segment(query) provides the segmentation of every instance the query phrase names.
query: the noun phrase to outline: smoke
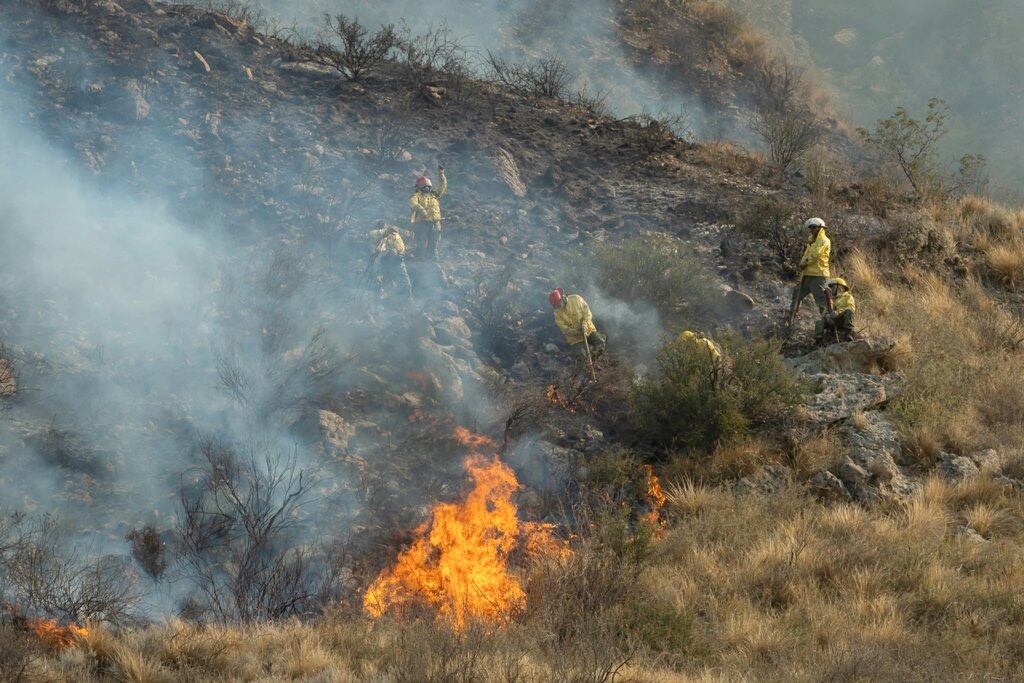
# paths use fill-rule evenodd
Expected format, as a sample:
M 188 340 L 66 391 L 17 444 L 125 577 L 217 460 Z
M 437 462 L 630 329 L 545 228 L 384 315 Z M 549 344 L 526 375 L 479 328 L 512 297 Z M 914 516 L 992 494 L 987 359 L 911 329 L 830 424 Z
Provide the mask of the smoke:
M 635 68 L 616 28 L 618 7 L 608 0 L 528 0 L 461 2 L 457 0 L 401 0 L 385 3 L 368 2 L 364 0 L 256 0 L 252 3 L 272 22 L 280 26 L 293 26 L 301 35 L 312 36 L 322 29 L 324 13 L 340 13 L 356 18 L 373 29 L 383 24 L 393 24 L 407 28 L 413 34 L 445 26 L 463 43 L 480 73 L 485 73 L 485 58 L 489 52 L 513 61 L 524 61 L 553 56 L 565 61 L 574 78 L 573 89 L 604 98 L 605 104 L 614 116 L 625 117 L 646 113 L 682 116 L 690 133 L 707 134 L 720 128 L 697 99 L 680 92 L 668 92 L 662 84 Z

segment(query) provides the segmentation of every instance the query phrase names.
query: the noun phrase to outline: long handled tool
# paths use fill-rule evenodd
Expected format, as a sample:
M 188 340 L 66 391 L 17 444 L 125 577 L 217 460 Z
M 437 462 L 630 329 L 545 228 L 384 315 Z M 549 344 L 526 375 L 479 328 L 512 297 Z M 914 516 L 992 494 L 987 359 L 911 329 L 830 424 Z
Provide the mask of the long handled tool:
M 791 305 L 786 320 L 786 329 L 785 338 L 788 339 L 792 333 L 792 329 L 801 306 L 803 297 L 800 296 L 803 289 L 803 275 L 793 292 Z
M 584 324 L 581 325 L 581 332 L 583 336 L 583 342 L 584 344 L 592 380 L 596 382 L 597 378 L 592 355 Z

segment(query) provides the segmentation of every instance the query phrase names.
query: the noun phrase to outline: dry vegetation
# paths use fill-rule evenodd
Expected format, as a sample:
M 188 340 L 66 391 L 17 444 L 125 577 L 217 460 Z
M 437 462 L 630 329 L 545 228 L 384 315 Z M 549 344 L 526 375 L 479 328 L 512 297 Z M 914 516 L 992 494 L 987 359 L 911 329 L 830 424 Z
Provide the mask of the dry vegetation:
M 473 628 L 459 634 L 426 621 L 370 621 L 361 616 L 339 612 L 312 623 L 293 621 L 253 626 L 200 626 L 179 621 L 117 635 L 99 627 L 60 657 L 35 651 L 25 671 L 29 677 L 47 680 L 419 680 L 608 680 L 617 671 L 620 680 L 757 680 L 948 679 L 983 673 L 1012 679 L 1024 663 L 1024 600 L 1018 588 L 1023 578 L 1024 508 L 1020 497 L 986 477 L 955 485 L 929 479 L 913 499 L 892 509 L 870 511 L 851 505 L 824 507 L 793 488 L 759 499 L 685 482 L 669 488 L 669 509 L 679 522 L 638 562 L 644 542 L 609 552 L 592 546 L 571 559 L 535 568 L 530 578 L 532 607 L 515 622 L 500 630 Z M 984 540 L 963 533 L 968 523 Z
M 889 335 L 900 341 L 900 363 L 907 378 L 906 389 L 894 404 L 910 451 L 930 462 L 940 449 L 961 454 L 993 447 L 1013 454 L 1024 436 L 1024 392 L 1018 379 L 1024 369 L 1022 322 L 999 285 L 1013 286 L 1024 272 L 1024 253 L 1020 251 L 1022 214 L 978 197 L 929 205 L 897 222 L 904 241 L 896 251 L 917 248 L 896 261 L 897 272 L 883 273 L 878 263 L 892 263 L 882 254 L 854 253 L 845 263 L 859 296 L 865 303 L 860 324 L 867 333 Z M 969 256 L 967 276 L 959 282 L 944 276 L 941 270 L 928 268 L 929 256 L 949 259 L 958 248 Z

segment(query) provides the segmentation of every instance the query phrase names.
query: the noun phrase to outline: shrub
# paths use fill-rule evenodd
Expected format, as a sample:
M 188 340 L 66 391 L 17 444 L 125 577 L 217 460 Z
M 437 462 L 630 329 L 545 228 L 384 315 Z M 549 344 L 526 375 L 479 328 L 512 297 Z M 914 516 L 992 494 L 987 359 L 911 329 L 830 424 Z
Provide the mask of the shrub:
M 402 63 L 404 76 L 410 85 L 417 91 L 421 90 L 434 79 L 441 77 L 447 83 L 452 80 L 462 83 L 469 72 L 465 48 L 459 40 L 455 38 L 447 25 L 443 24 L 435 27 L 429 27 L 423 34 L 413 34 L 410 28 L 404 24 L 399 35 L 398 50 Z
M 571 279 L 580 285 L 595 284 L 610 295 L 625 301 L 642 301 L 653 305 L 666 321 L 700 327 L 713 321 L 717 311 L 716 304 L 721 297 L 709 268 L 682 242 L 663 235 L 654 235 L 646 237 L 636 237 L 617 244 L 601 244 L 586 257 L 579 257 L 571 265 Z
M 765 62 L 755 75 L 755 101 L 750 127 L 767 145 L 770 163 L 784 174 L 796 163 L 802 160 L 824 134 L 817 115 L 806 103 L 809 96 L 809 90 L 804 69 L 796 66 L 781 57 Z
M 864 141 L 876 148 L 885 160 L 896 167 L 902 177 L 920 198 L 930 194 L 941 184 L 941 170 L 939 160 L 939 141 L 947 135 L 946 123 L 949 118 L 949 107 L 943 99 L 933 98 L 928 103 L 928 111 L 924 120 L 914 119 L 901 105 L 889 119 L 880 119 L 872 131 L 861 128 L 859 132 Z
M 389 58 L 398 45 L 398 36 L 393 25 L 383 25 L 376 33 L 370 34 L 369 30 L 356 19 L 339 14 L 325 16 L 326 31 L 331 37 L 331 42 L 325 39 L 314 45 L 314 61 L 335 70 L 350 81 L 359 81 L 376 69 Z
M 665 449 L 709 450 L 719 443 L 736 439 L 746 434 L 749 426 L 733 396 L 716 382 L 716 373 L 709 355 L 687 342 L 674 338 L 664 345 L 658 355 L 654 373 L 636 386 L 631 397 L 631 416 L 633 425 L 643 439 Z
M 997 280 L 1014 291 L 1024 275 L 1024 243 L 1016 241 L 1009 243 L 997 245 L 987 250 L 985 254 L 985 262 L 988 268 Z
M 575 75 L 570 72 L 564 60 L 553 56 L 545 57 L 530 63 L 522 64 L 511 63 L 489 52 L 487 60 L 493 79 L 506 90 L 514 94 L 531 98 L 565 99 L 570 86 L 575 79 Z
M 794 219 L 796 215 L 796 207 L 790 202 L 772 197 L 767 197 L 760 200 L 737 220 L 736 227 L 740 232 L 765 241 L 771 250 L 778 263 L 791 265 L 798 259 L 805 242 L 805 231 L 801 229 L 800 222 Z
M 630 117 L 625 121 L 631 125 L 627 130 L 628 138 L 644 158 L 651 156 L 670 147 L 676 140 L 685 139 L 689 134 L 689 128 L 686 114 L 682 112 L 675 114 L 664 112 L 657 115 L 645 111 L 638 115 Z
M 783 364 L 772 342 L 767 340 L 744 342 L 733 336 L 723 338 L 730 368 L 719 382 L 710 357 L 691 344 L 678 339 L 669 340 L 660 350 L 652 376 L 638 383 L 631 397 L 631 415 L 633 424 L 641 438 L 661 448 L 706 452 L 718 445 L 732 443 L 745 436 L 752 427 L 762 427 L 781 423 L 803 399 L 803 390 L 793 373 Z

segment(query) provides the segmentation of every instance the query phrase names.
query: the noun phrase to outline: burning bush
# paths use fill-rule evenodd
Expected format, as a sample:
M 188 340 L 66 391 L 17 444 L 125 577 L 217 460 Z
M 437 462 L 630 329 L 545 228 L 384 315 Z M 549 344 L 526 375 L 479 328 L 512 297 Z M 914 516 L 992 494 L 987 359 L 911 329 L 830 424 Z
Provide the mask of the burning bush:
M 526 597 L 518 578 L 508 570 L 509 556 L 524 538 L 527 550 L 550 552 L 561 547 L 551 535 L 548 525 L 520 523 L 512 497 L 519 487 L 515 473 L 497 458 L 495 444 L 489 439 L 458 427 L 455 435 L 471 452 L 464 465 L 474 485 L 462 502 L 436 504 L 429 519 L 416 530 L 416 540 L 398 558 L 392 567 L 381 573 L 365 593 L 363 604 L 368 613 L 377 618 L 393 608 L 421 605 L 436 611 L 439 618 L 462 630 L 472 621 L 499 622 L 523 608 Z

